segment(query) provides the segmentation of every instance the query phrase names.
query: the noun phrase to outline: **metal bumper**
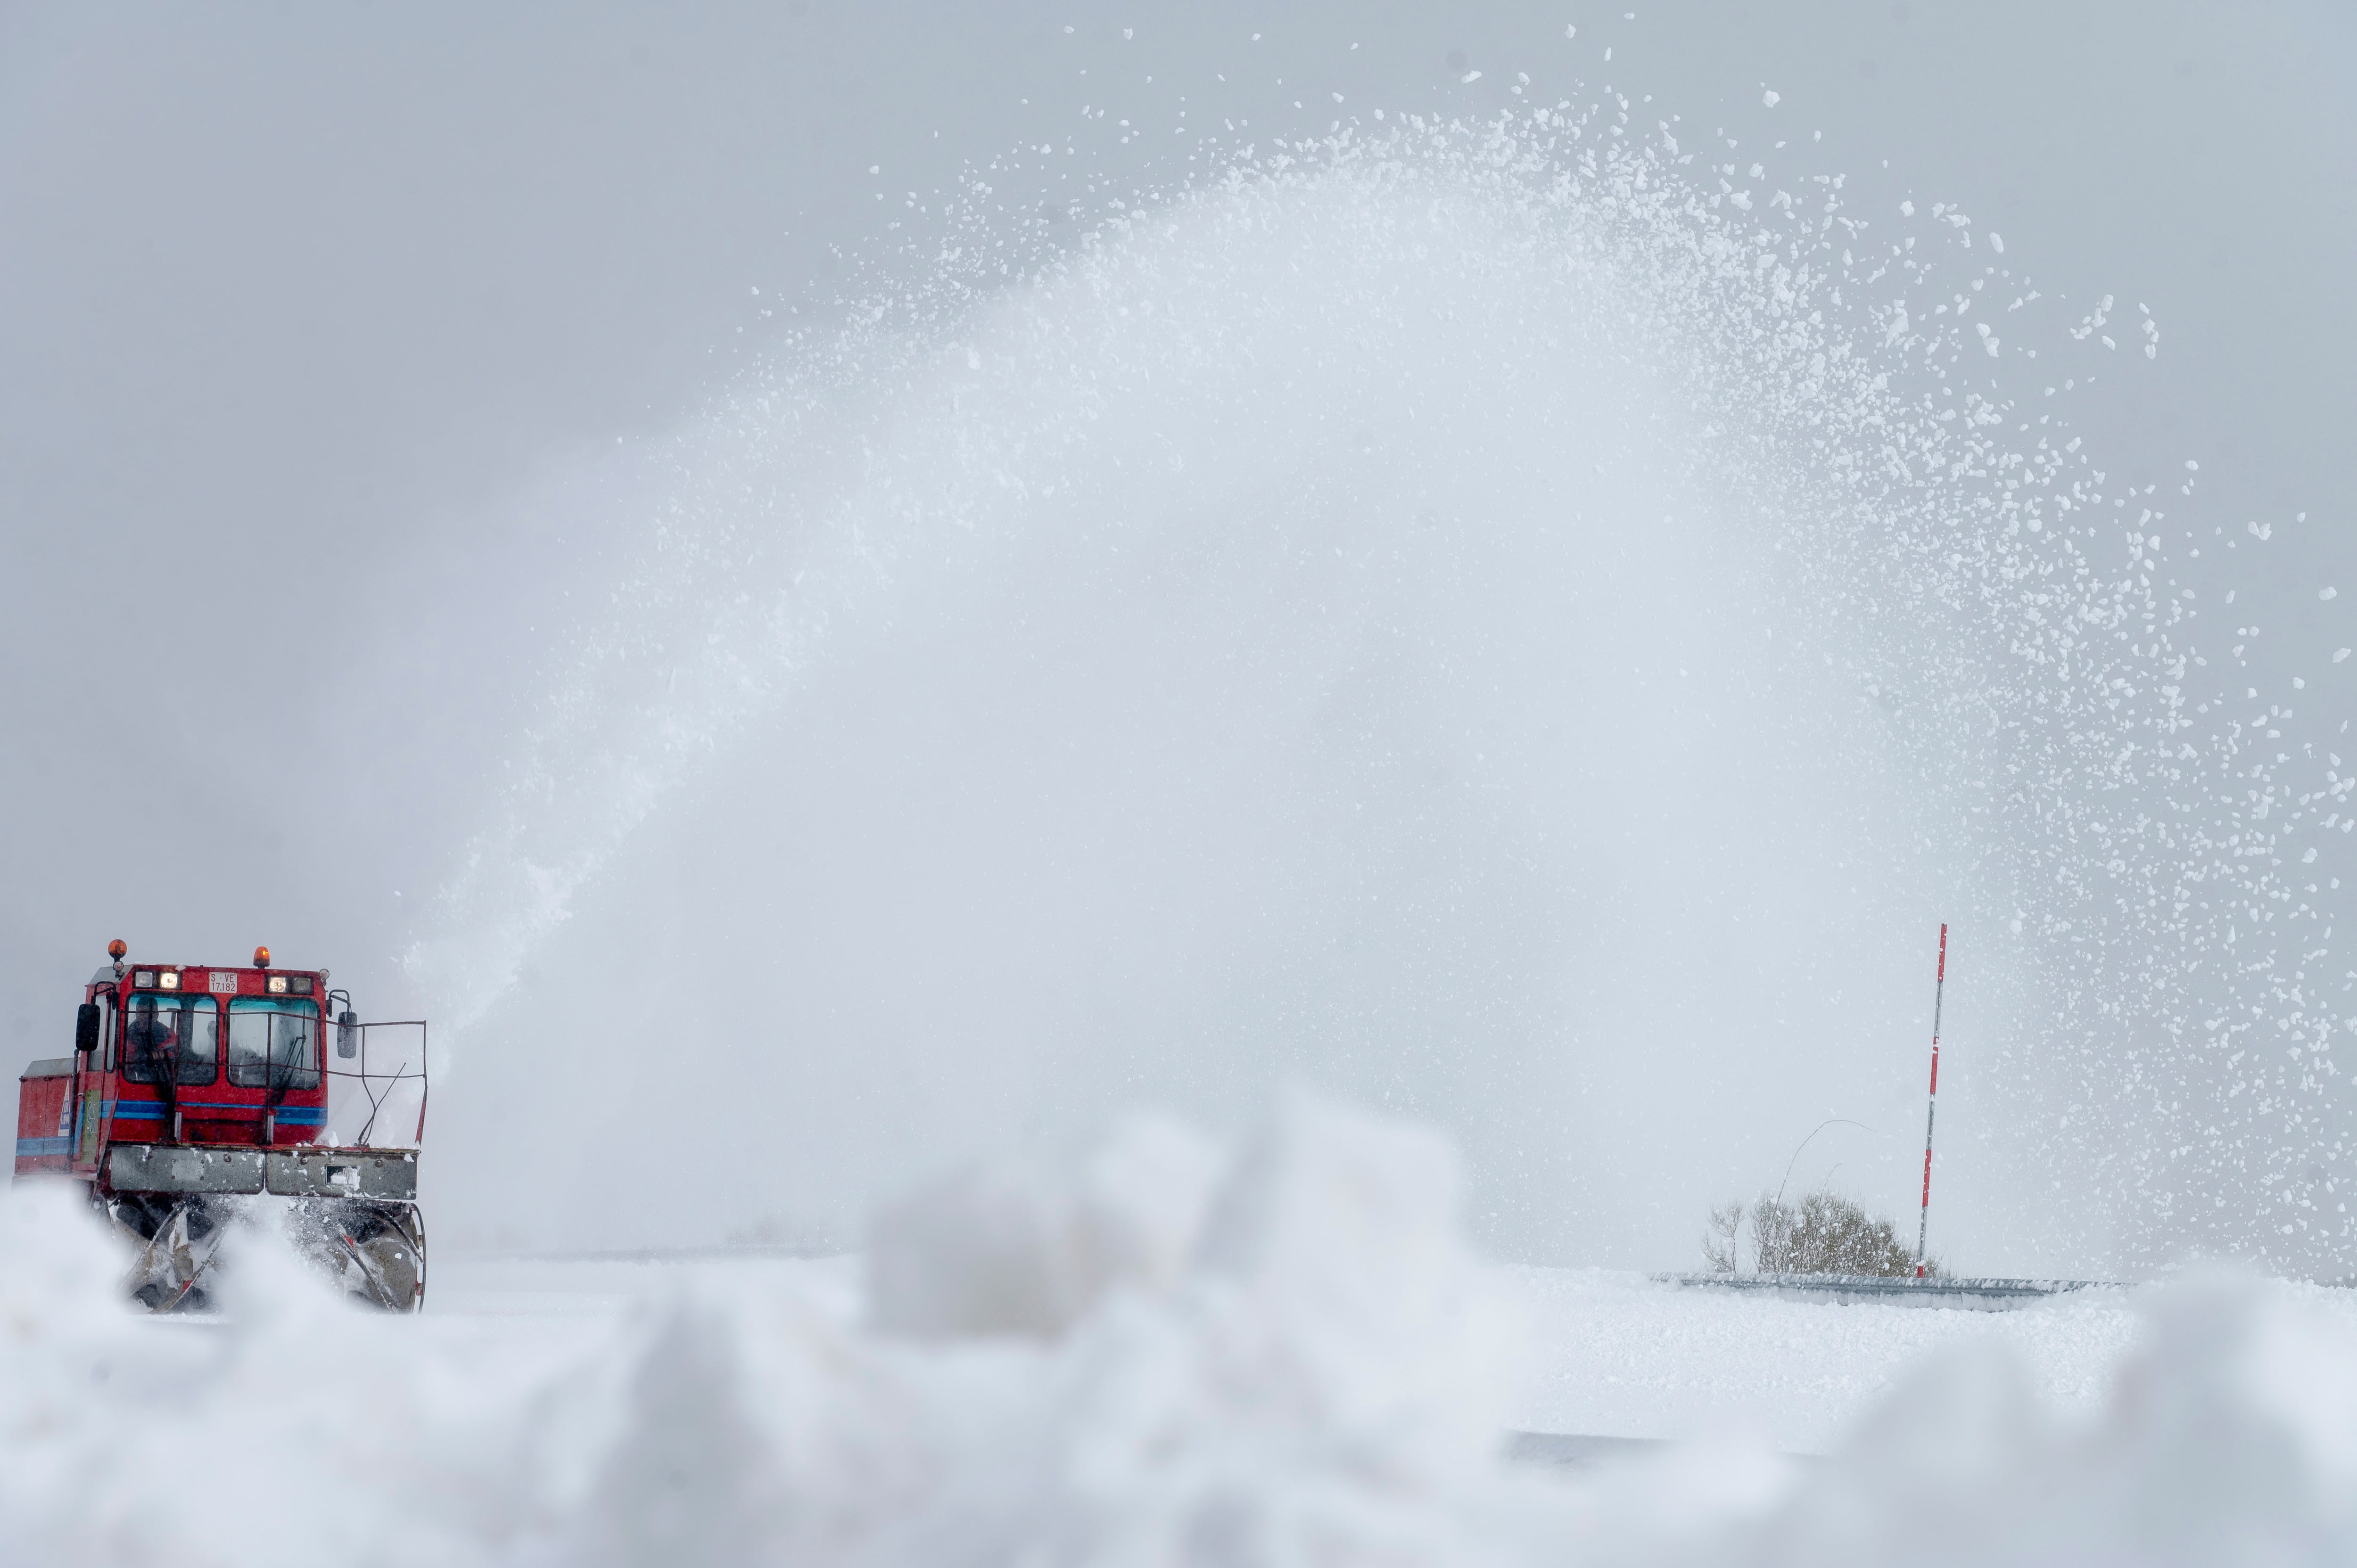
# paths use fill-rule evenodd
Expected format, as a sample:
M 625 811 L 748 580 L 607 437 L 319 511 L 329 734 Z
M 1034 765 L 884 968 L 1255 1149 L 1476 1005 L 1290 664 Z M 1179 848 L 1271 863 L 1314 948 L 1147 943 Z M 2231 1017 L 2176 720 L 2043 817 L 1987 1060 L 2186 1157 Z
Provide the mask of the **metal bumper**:
M 409 1203 L 416 1197 L 416 1151 L 307 1147 L 272 1150 L 158 1145 L 117 1144 L 109 1152 L 108 1184 L 120 1192 L 195 1193 L 249 1196 L 370 1197 Z
M 290 1197 L 361 1197 L 407 1202 L 416 1198 L 417 1151 L 331 1148 L 312 1145 L 268 1152 L 265 1163 L 266 1191 L 274 1195 Z

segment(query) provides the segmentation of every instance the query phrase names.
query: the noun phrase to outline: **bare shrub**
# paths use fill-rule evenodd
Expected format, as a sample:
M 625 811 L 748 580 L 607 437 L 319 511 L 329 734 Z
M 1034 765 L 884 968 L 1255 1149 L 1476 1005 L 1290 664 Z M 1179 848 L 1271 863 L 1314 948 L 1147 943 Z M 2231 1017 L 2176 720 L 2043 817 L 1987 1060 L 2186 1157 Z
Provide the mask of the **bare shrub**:
M 1900 1240 L 1893 1219 L 1868 1216 L 1860 1206 L 1830 1191 L 1821 1190 L 1790 1201 L 1766 1195 L 1748 1207 L 1737 1199 L 1710 1210 L 1703 1243 L 1704 1258 L 1712 1273 L 1738 1273 L 1747 1230 L 1753 1273 L 1894 1277 L 1913 1275 L 1916 1266 L 1914 1253 Z M 1925 1260 L 1928 1277 L 1945 1273 L 1935 1260 Z
M 1745 1205 L 1738 1198 L 1714 1208 L 1709 1213 L 1702 1243 L 1705 1257 L 1711 1272 L 1732 1273 L 1738 1270 L 1742 1222 L 1746 1212 Z

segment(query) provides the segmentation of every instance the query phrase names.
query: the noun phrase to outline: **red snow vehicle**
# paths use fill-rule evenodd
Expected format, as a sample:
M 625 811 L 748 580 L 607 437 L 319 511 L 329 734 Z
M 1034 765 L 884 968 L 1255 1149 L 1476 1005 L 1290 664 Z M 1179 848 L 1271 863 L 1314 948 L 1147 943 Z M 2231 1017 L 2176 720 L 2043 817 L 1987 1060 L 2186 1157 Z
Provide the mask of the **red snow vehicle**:
M 256 949 L 251 967 L 128 964 L 123 941 L 85 987 L 71 1056 L 30 1063 L 21 1077 L 16 1176 L 86 1182 L 91 1200 L 138 1251 L 126 1287 L 153 1311 L 204 1307 L 214 1254 L 229 1224 L 264 1205 L 282 1204 L 286 1232 L 302 1252 L 358 1298 L 388 1310 L 414 1311 L 424 1299 L 425 1239 L 415 1198 L 425 1101 L 425 1023 L 361 1024 L 345 992 L 328 990 L 328 971 L 273 968 L 267 948 Z M 371 1035 L 379 1062 L 398 1058 L 392 1071 L 371 1069 Z

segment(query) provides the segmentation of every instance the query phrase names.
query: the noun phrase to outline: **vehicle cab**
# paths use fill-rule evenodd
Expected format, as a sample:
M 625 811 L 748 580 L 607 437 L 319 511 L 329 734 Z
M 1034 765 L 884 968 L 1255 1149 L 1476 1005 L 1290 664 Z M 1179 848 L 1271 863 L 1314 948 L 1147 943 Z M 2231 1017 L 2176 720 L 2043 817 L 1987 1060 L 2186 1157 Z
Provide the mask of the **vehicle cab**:
M 274 967 L 267 948 L 256 950 L 252 966 L 127 963 L 119 953 L 86 984 L 72 1056 L 31 1063 L 21 1084 L 16 1174 L 55 1174 L 112 1185 L 106 1153 L 117 1144 L 262 1149 L 310 1144 L 327 1121 L 328 971 Z
M 262 947 L 249 966 L 130 963 L 119 940 L 109 946 L 110 961 L 85 984 L 71 1055 L 31 1063 L 21 1079 L 16 1178 L 75 1180 L 137 1251 L 126 1289 L 153 1311 L 202 1307 L 213 1256 L 229 1221 L 257 1200 L 285 1201 L 296 1247 L 350 1294 L 387 1310 L 414 1311 L 424 1298 L 425 1241 L 414 1199 L 426 1093 L 424 1020 L 361 1024 L 343 992 L 328 990 L 328 971 L 276 967 Z M 330 1132 L 330 1079 L 341 1079 L 357 1128 L 350 1142 Z M 371 1072 L 368 1041 L 371 1030 L 394 1035 L 399 1066 Z M 371 1144 L 378 1126 L 406 1144 Z M 331 1030 L 338 1067 L 327 1055 Z

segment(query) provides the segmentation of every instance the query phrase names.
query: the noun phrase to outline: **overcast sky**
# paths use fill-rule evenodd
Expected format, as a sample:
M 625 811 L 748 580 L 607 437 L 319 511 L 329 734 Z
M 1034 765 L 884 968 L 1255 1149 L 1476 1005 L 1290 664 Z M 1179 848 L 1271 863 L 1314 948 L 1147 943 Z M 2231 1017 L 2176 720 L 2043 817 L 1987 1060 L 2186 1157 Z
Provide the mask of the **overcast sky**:
M 1168 186 L 1192 118 L 1308 133 L 1365 108 L 1492 113 L 1521 71 L 1538 96 L 1591 97 L 1603 83 L 1759 144 L 1807 137 L 1815 166 L 1848 171 L 1861 209 L 1909 197 L 1961 202 L 2050 293 L 2148 303 L 2164 350 L 2079 415 L 2092 443 L 2156 472 L 2200 461 L 2203 519 L 2275 526 L 2231 578 L 2266 613 L 2262 665 L 2314 671 L 2349 631 L 2314 587 L 2357 578 L 2346 442 L 2357 232 L 2345 195 L 2357 170 L 2357 23 L 2327 4 L 1905 5 L 856 5 L 799 0 L 766 6 L 0 8 L 0 1061 L 60 1054 L 78 987 L 117 934 L 140 955 L 203 962 L 267 940 L 285 961 L 329 964 L 360 997 L 429 1007 L 395 966 L 489 820 L 516 736 L 564 669 L 576 597 L 607 594 L 653 522 L 613 463 L 670 437 L 748 374 L 788 321 L 823 321 L 922 196 L 1017 143 L 1067 134 L 1086 104 L 1154 133 L 1099 143 L 1099 167 Z M 504 1181 L 569 1131 L 455 1090 L 447 1161 Z M 512 1028 L 504 1096 L 578 1051 Z M 660 951 L 662 908 L 629 899 L 600 913 L 613 943 Z M 839 1213 L 844 1194 L 788 1193 L 735 1203 L 728 1217 Z M 902 727 L 931 725 L 906 673 L 827 700 L 888 693 Z M 605 1112 L 630 1104 L 635 1047 L 604 1043 Z M 925 1164 L 922 1149 L 897 1148 L 860 1180 L 887 1186 Z M 1663 1231 L 1619 1230 L 1600 1242 L 1635 1258 Z M 671 953 L 710 977 L 727 954 Z

